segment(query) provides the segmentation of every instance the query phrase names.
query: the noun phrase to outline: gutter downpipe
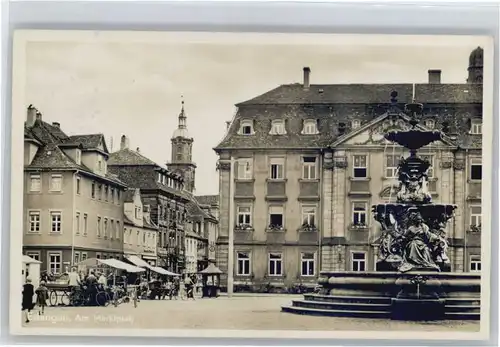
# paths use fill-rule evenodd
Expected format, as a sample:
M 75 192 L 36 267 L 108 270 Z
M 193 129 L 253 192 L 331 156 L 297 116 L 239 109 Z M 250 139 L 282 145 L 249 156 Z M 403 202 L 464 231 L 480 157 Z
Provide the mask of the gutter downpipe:
M 228 231 L 228 268 L 227 293 L 228 297 L 232 297 L 233 293 L 234 285 L 234 195 L 234 164 L 234 158 L 231 154 L 230 162 L 229 187 L 229 213 L 228 224 L 229 222 Z
M 72 266 L 76 265 L 74 263 L 75 256 L 74 258 L 75 250 L 75 234 L 76 230 L 75 227 L 76 220 L 75 215 L 76 217 L 76 199 L 77 195 L 76 188 L 77 188 L 76 183 L 76 177 L 80 170 L 76 170 L 73 174 L 73 186 L 72 207 L 72 217 L 71 217 L 73 221 L 72 225 L 71 252 L 71 256 L 70 265 Z

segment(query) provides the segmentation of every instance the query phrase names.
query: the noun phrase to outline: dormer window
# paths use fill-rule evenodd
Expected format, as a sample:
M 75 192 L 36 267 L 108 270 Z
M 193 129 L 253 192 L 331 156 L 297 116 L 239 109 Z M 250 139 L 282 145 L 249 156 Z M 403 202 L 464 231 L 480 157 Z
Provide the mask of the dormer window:
M 434 129 L 435 125 L 435 121 L 432 119 L 428 119 L 424 121 L 424 125 L 429 129 Z
M 102 159 L 100 158 L 98 158 L 98 170 L 101 171 L 102 171 Z
M 473 119 L 472 121 L 471 119 L 471 124 L 470 133 L 479 135 L 482 134 L 482 121 L 479 119 Z
M 351 123 L 351 127 L 353 130 L 358 128 L 362 125 L 361 124 L 360 120 L 352 120 Z
M 252 135 L 254 134 L 253 123 L 251 120 L 243 120 L 241 122 L 239 134 L 244 135 Z
M 273 120 L 271 124 L 271 129 L 270 134 L 275 135 L 281 135 L 286 134 L 285 125 L 285 124 L 284 120 Z
M 302 134 L 310 135 L 319 133 L 317 127 L 317 121 L 315 120 L 305 120 L 304 123 L 303 127 Z

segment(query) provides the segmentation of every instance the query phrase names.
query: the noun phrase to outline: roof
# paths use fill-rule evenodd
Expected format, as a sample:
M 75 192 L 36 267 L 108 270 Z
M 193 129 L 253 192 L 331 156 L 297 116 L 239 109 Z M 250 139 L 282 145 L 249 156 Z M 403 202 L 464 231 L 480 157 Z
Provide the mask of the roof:
M 108 153 L 108 150 L 106 144 L 104 140 L 104 135 L 100 133 L 98 134 L 75 135 L 70 136 L 67 140 L 69 142 L 77 143 L 81 143 L 84 149 L 96 149 L 100 147 L 102 144 L 104 152 Z
M 135 189 L 127 189 L 124 193 L 124 201 L 125 203 L 129 203 L 134 201 L 135 191 Z
M 204 195 L 202 196 L 195 196 L 196 201 L 200 204 L 203 205 L 208 205 L 210 206 L 219 204 L 219 195 Z
M 313 84 L 306 90 L 300 82 L 294 84 L 285 84 L 247 101 L 237 104 L 237 107 L 249 105 L 284 104 L 357 104 L 382 103 L 386 102 L 390 93 L 394 90 L 398 90 L 400 102 L 407 103 L 412 102 L 413 84 Z
M 209 274 L 207 275 L 214 274 L 222 274 L 223 272 L 216 266 L 212 263 L 210 263 L 207 268 L 206 268 L 198 273 L 203 274 Z
M 476 135 L 468 135 L 470 118 L 482 117 L 482 84 L 424 84 L 378 85 L 374 84 L 360 85 L 326 85 L 322 95 L 317 97 L 318 85 L 312 85 L 308 91 L 299 84 L 282 86 L 246 102 L 238 104 L 239 108 L 224 138 L 213 150 L 218 151 L 236 149 L 307 149 L 318 150 L 332 145 L 341 134 L 339 128 L 344 124 L 346 134 L 352 130 L 352 121 L 356 120 L 362 126 L 388 112 L 389 108 L 396 107 L 403 111 L 406 103 L 412 102 L 413 86 L 416 101 L 424 105 L 422 118 L 434 118 L 436 125 L 435 129 L 458 135 L 457 144 L 467 148 L 480 148 L 480 140 L 475 139 Z M 281 135 L 270 134 L 273 120 L 284 120 L 286 133 Z M 316 121 L 318 134 L 311 135 L 301 134 L 306 120 Z M 250 135 L 238 134 L 243 121 L 252 124 L 254 133 Z M 398 93 L 396 102 L 392 103 L 390 99 L 391 87 Z M 347 91 L 360 95 L 348 95 Z M 474 136 L 471 141 L 470 136 Z
M 25 123 L 24 131 L 25 135 L 25 139 L 37 141 L 39 145 L 38 149 L 30 164 L 25 166 L 25 169 L 43 169 L 74 170 L 78 170 L 82 173 L 108 180 L 122 186 L 126 185 L 111 173 L 108 173 L 104 176 L 96 173 L 82 163 L 78 164 L 70 155 L 63 150 L 63 148 L 84 146 L 76 139 L 81 138 L 87 138 L 87 135 L 79 135 L 71 138 L 66 135 L 58 126 L 48 124 L 40 119 L 36 119 L 33 125 L 29 126 Z M 105 149 L 105 142 L 103 137 L 101 137 L 102 143 Z
M 108 160 L 108 165 L 121 165 L 125 166 L 130 165 L 146 165 L 159 166 L 155 162 L 144 156 L 138 152 L 128 149 L 130 148 L 127 148 L 111 153 Z

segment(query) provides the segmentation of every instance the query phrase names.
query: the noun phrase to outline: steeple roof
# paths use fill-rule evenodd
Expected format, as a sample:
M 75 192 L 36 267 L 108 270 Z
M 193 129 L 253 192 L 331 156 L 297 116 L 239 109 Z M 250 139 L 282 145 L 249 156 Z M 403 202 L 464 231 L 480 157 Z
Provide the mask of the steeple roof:
M 181 138 L 190 139 L 192 138 L 189 133 L 187 129 L 187 117 L 185 113 L 184 105 L 184 101 L 182 97 L 181 106 L 181 111 L 178 117 L 178 127 L 174 132 L 172 136 L 172 139 Z

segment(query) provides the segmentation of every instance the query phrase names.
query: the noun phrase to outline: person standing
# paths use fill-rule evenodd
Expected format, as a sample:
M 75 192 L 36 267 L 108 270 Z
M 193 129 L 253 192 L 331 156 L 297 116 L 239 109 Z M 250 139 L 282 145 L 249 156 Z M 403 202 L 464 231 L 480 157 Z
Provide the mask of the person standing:
M 25 312 L 25 322 L 28 323 L 30 322 L 30 313 L 33 308 L 34 287 L 31 282 L 33 281 L 29 278 L 28 279 L 27 277 L 26 282 L 23 286 L 22 297 L 22 311 Z
M 39 315 L 43 315 L 44 313 L 44 309 L 47 305 L 48 291 L 45 281 L 40 281 L 40 286 L 36 289 L 35 294 L 36 292 L 37 297 L 36 301 L 38 306 L 40 307 L 39 314 Z

